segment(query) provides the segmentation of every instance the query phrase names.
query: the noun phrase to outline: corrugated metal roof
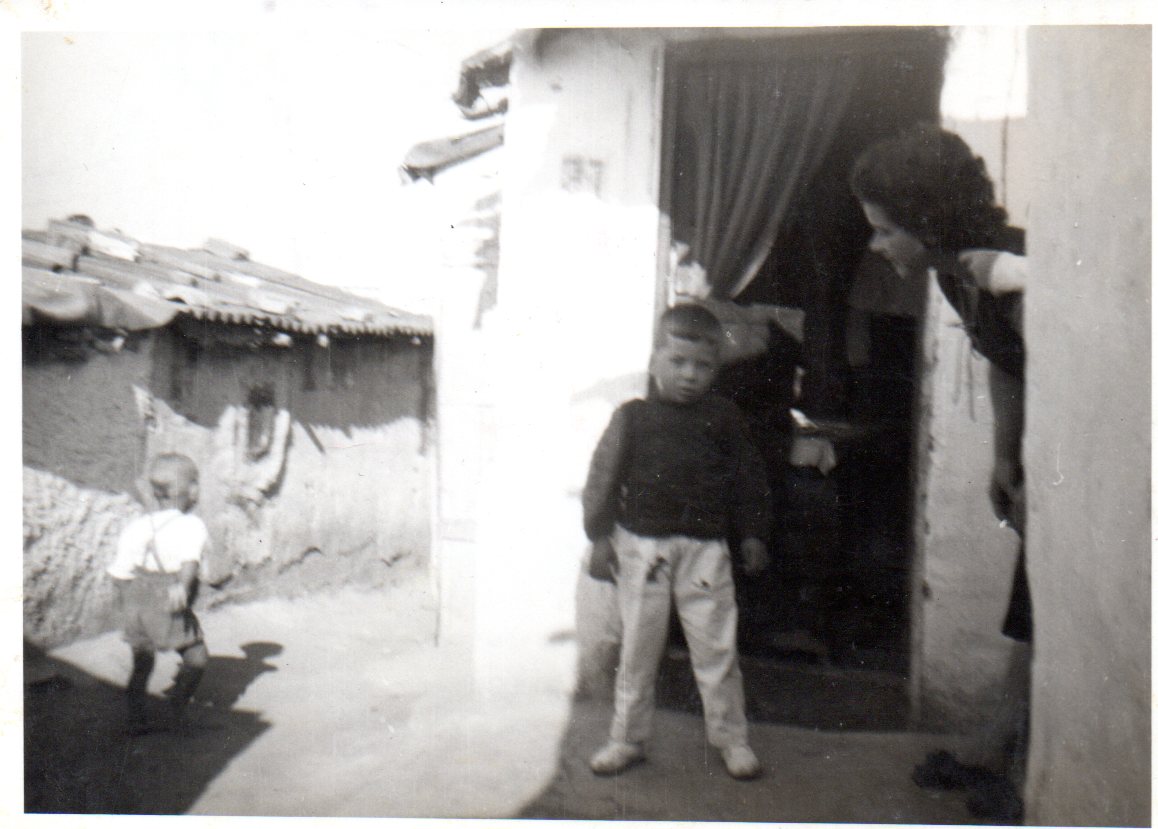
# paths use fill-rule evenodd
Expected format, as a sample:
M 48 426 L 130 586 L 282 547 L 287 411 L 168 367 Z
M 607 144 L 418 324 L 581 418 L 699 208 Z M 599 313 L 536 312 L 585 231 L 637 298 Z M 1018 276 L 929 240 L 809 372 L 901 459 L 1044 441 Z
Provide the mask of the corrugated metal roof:
M 249 260 L 246 251 L 218 240 L 209 240 L 204 249 L 190 250 L 141 243 L 118 232 L 97 230 L 84 216 L 50 223 L 47 230 L 23 232 L 23 324 L 39 321 L 138 330 L 166 325 L 177 315 L 241 325 L 256 325 L 302 334 L 395 335 L 432 336 L 431 318 L 407 312 Z
M 414 145 L 407 154 L 402 164 L 402 170 L 413 179 L 424 178 L 432 181 L 436 174 L 456 164 L 466 161 L 501 145 L 504 138 L 504 124 L 496 124 L 468 134 L 431 140 Z

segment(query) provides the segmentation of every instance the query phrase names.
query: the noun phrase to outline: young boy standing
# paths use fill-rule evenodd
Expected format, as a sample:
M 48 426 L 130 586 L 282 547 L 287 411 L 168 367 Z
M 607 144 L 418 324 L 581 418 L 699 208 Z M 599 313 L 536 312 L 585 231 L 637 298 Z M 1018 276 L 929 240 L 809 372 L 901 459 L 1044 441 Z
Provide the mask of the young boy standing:
M 157 509 L 129 523 L 119 537 L 116 557 L 106 572 L 114 579 L 123 616 L 124 638 L 132 650 L 133 666 L 127 689 L 129 731 L 140 734 L 150 729 L 145 714 L 148 679 L 154 667 L 156 651 L 174 649 L 182 656 L 182 664 L 168 693 L 174 714 L 178 716 L 193 695 L 208 662 L 208 654 L 199 624 L 191 609 L 196 592 L 201 562 L 209 537 L 204 521 L 190 512 L 198 499 L 198 469 L 184 454 L 164 454 L 153 459 L 147 475 Z
M 661 317 L 649 368 L 652 389 L 645 400 L 632 400 L 617 408 L 593 455 L 583 497 L 585 531 L 593 544 L 590 572 L 596 578 L 616 581 L 623 632 L 610 741 L 590 759 L 595 774 L 616 774 L 645 759 L 645 742 L 651 737 L 657 669 L 665 646 L 672 600 L 683 627 L 704 710 L 708 741 L 719 750 L 729 774 L 740 780 L 760 775 L 760 762 L 749 746 L 736 642 L 737 610 L 727 537 L 739 537 L 744 568 L 751 573 L 766 568 L 770 495 L 759 454 L 749 441 L 741 412 L 731 403 L 708 393 L 719 366 L 723 329 L 714 315 L 702 306 L 687 304 L 674 306 Z

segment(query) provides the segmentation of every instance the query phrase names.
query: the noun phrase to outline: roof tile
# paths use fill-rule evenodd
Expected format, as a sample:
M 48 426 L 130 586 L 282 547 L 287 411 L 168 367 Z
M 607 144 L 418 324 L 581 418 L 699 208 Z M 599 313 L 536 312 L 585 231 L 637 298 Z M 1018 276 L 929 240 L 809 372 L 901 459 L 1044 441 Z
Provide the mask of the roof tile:
M 126 323 L 144 328 L 167 324 L 158 302 L 178 314 L 234 324 L 259 325 L 298 333 L 432 336 L 433 328 L 431 318 L 401 310 L 249 260 L 247 251 L 225 242 L 210 239 L 209 250 L 190 250 L 140 243 L 120 233 L 102 231 L 81 222 L 52 221 L 47 232 L 24 231 L 23 242 L 25 283 L 23 318 L 27 324 L 38 319 L 77 324 L 123 327 Z M 81 285 L 95 285 L 109 296 L 116 295 L 118 309 L 139 301 L 142 313 L 101 313 L 107 303 L 91 302 L 87 314 L 70 309 L 71 316 L 63 317 L 42 298 L 52 295 L 73 296 Z

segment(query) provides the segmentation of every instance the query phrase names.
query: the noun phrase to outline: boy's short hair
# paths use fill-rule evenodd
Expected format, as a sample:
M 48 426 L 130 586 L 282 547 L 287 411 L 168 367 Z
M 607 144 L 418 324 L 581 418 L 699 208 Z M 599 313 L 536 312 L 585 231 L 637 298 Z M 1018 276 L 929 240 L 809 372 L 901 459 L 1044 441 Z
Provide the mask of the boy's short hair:
M 195 463 L 186 455 L 179 453 L 164 453 L 153 457 L 148 466 L 148 480 L 153 483 L 162 473 L 174 473 L 179 476 L 186 485 L 197 484 L 199 477 L 199 470 Z
M 722 325 L 714 314 L 704 306 L 691 303 L 682 303 L 668 308 L 661 316 L 657 324 L 654 346 L 658 348 L 666 344 L 668 336 L 688 341 L 707 343 L 718 349 L 722 344 L 724 333 Z

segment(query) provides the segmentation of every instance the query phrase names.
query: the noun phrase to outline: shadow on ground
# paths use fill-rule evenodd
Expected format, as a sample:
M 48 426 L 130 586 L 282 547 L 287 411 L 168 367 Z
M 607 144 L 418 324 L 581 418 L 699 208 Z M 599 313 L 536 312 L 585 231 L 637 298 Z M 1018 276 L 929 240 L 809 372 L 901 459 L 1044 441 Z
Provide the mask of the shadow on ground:
M 271 643 L 253 643 L 243 648 L 246 658 L 213 657 L 203 685 L 183 727 L 135 736 L 126 735 L 124 690 L 25 643 L 24 743 L 25 813 L 146 814 L 180 814 L 187 811 L 216 776 L 270 726 L 257 712 L 233 710 L 232 706 L 255 678 L 274 667 L 264 662 L 264 657 L 280 652 L 282 646 Z M 163 700 L 151 699 L 150 713 L 163 722 L 166 708 Z
M 596 777 L 588 768 L 588 759 L 606 739 L 611 717 L 610 688 L 594 689 L 572 703 L 569 720 L 560 744 L 555 772 L 550 782 L 516 814 L 522 819 L 649 820 L 832 823 L 973 824 L 961 792 L 933 792 L 919 789 L 910 778 L 913 767 L 930 750 L 945 746 L 946 736 L 904 732 L 905 704 L 899 678 L 870 672 L 848 672 L 820 665 L 796 665 L 760 658 L 742 658 L 749 707 L 750 739 L 767 772 L 758 780 L 741 782 L 728 777 L 718 753 L 706 743 L 700 705 L 688 662 L 668 656 L 662 664 L 657 686 L 658 708 L 646 762 L 615 778 Z
M 610 717 L 610 704 L 589 699 L 576 701 L 559 750 L 559 759 L 552 781 L 518 811 L 516 817 L 528 819 L 822 823 L 957 825 L 976 823 L 966 809 L 962 792 L 935 792 L 918 789 L 909 777 L 914 764 L 943 738 L 927 735 L 827 732 L 763 724 L 752 725 L 750 742 L 767 770 L 758 780 L 741 782 L 729 778 L 716 751 L 705 744 L 701 717 L 671 710 L 658 710 L 655 731 L 646 762 L 617 777 L 597 777 L 588 769 L 587 759 L 605 741 Z

